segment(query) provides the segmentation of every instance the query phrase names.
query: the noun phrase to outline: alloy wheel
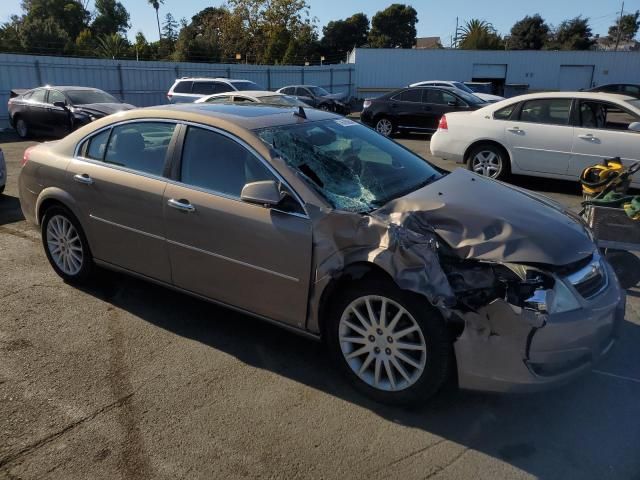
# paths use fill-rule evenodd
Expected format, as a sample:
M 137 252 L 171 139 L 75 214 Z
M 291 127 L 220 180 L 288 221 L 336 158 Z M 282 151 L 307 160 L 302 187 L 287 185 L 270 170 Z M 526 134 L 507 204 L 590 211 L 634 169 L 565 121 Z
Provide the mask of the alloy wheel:
M 502 161 L 499 155 L 495 152 L 491 150 L 482 150 L 475 155 L 472 160 L 472 170 L 481 175 L 492 178 L 497 178 L 502 171 Z
M 401 305 L 390 298 L 374 295 L 367 295 L 356 299 L 347 306 L 340 319 L 338 330 L 340 348 L 347 365 L 364 382 L 374 388 L 385 391 L 398 391 L 406 389 L 418 381 L 425 369 L 427 356 L 426 343 L 420 326 L 411 314 Z
M 82 268 L 84 257 L 84 253 L 82 243 L 78 232 L 74 226 L 68 218 L 62 215 L 54 215 L 48 222 L 46 232 L 46 243 L 51 257 L 59 269 L 67 275 L 72 276 L 77 275 Z
M 376 124 L 376 131 L 381 134 L 385 136 L 387 136 L 391 135 L 393 128 L 391 121 L 385 118 L 381 118 Z

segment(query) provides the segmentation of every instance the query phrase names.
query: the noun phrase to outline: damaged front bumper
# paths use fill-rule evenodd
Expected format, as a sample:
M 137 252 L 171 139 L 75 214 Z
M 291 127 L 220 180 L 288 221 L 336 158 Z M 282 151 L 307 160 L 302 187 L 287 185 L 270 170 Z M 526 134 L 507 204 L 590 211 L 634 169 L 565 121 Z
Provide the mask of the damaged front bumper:
M 572 311 L 545 315 L 542 321 L 536 318 L 536 312 L 515 308 L 504 300 L 497 299 L 475 312 L 459 314 L 464 322 L 464 329 L 454 344 L 460 388 L 496 392 L 531 392 L 560 385 L 591 369 L 613 346 L 625 313 L 625 297 L 610 266 L 603 261 L 607 279 L 605 287 L 591 298 L 584 298 L 570 285 L 580 304 L 580 308 Z

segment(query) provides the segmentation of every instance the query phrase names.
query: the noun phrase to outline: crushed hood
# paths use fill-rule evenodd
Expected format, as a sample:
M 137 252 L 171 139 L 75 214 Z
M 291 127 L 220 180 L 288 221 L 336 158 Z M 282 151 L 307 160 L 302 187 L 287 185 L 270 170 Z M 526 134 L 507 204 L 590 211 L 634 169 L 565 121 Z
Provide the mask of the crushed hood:
M 118 112 L 128 110 L 135 108 L 134 106 L 129 104 L 123 103 L 95 103 L 93 104 L 88 104 L 74 105 L 74 112 L 83 112 L 88 114 L 109 115 Z
M 563 209 L 552 202 L 519 191 L 499 182 L 485 178 L 463 169 L 459 169 L 427 186 L 391 202 L 374 213 L 418 233 L 431 227 L 461 258 L 516 263 L 533 263 L 560 266 L 578 261 L 593 253 L 595 246 L 583 226 Z

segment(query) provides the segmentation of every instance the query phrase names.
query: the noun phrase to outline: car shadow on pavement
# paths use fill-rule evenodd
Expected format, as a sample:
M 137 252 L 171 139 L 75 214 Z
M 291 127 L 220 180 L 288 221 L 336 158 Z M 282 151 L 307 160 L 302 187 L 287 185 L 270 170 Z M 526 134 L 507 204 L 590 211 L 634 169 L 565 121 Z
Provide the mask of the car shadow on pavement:
M 3 194 L 0 197 L 0 226 L 24 220 L 20 205 L 20 200 L 16 197 Z
M 401 409 L 378 404 L 355 392 L 330 364 L 330 360 L 322 345 L 248 316 L 154 285 L 124 275 L 107 273 L 101 282 L 86 292 L 176 335 L 194 340 L 235 357 L 249 366 L 264 369 L 370 410 L 386 420 L 425 431 L 502 461 L 539 478 L 629 478 L 639 472 L 640 460 L 636 453 L 640 439 L 640 348 L 640 326 L 625 320 L 620 340 L 609 357 L 591 373 L 564 387 L 543 393 L 525 395 L 483 394 L 448 389 L 418 409 Z

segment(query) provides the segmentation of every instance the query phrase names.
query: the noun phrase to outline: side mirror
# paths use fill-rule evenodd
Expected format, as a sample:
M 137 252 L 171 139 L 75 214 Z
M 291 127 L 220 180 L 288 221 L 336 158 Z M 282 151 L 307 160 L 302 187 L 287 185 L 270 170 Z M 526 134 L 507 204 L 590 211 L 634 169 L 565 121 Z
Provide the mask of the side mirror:
M 66 102 L 62 101 L 57 101 L 53 103 L 53 106 L 65 109 L 67 108 L 67 106 Z
M 280 191 L 277 183 L 273 180 L 268 180 L 264 181 L 259 181 L 248 183 L 243 187 L 241 194 L 241 200 L 249 203 L 262 205 L 266 207 L 273 207 L 278 205 L 282 201 L 283 195 Z
M 633 122 L 628 126 L 628 130 L 636 132 L 640 132 L 640 122 Z

